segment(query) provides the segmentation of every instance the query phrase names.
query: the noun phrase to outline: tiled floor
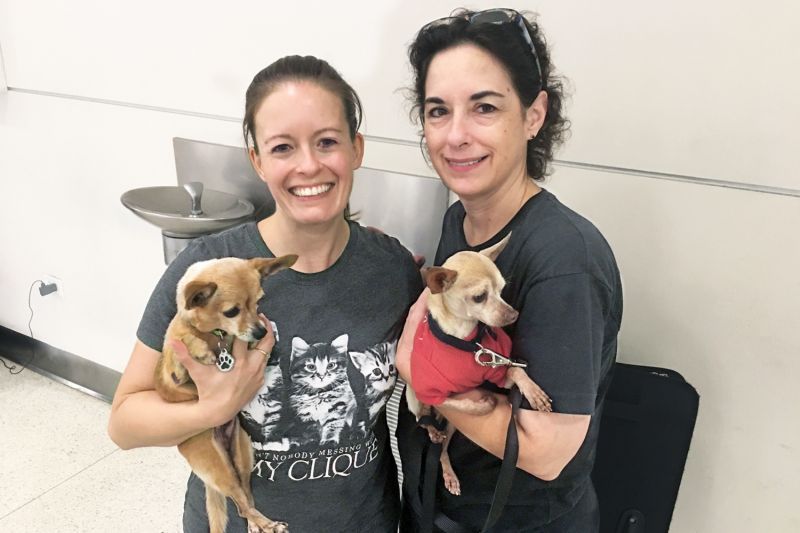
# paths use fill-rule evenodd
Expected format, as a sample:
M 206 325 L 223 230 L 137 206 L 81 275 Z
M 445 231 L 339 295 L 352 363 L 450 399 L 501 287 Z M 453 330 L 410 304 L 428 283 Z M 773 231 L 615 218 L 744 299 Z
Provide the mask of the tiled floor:
M 48 531 L 74 533 L 181 533 L 180 521 L 185 483 L 189 469 L 175 448 L 156 448 L 122 451 L 107 437 L 106 428 L 110 408 L 109 404 L 28 370 L 13 376 L 0 365 L 0 533 L 22 533 Z

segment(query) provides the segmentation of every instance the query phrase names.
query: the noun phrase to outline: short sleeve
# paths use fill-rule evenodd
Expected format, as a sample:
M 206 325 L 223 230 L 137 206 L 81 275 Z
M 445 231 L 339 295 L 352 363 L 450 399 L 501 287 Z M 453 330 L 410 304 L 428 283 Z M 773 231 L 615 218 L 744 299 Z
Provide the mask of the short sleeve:
M 515 358 L 528 361 L 527 373 L 553 400 L 554 412 L 577 414 L 593 414 L 600 376 L 605 322 L 609 305 L 609 291 L 603 283 L 587 273 L 575 273 L 556 277 L 540 281 L 530 286 L 519 309 L 520 315 L 515 326 L 512 349 Z
M 157 351 L 162 351 L 165 334 L 170 322 L 177 312 L 176 294 L 177 284 L 190 265 L 198 261 L 212 258 L 208 248 L 202 240 L 196 240 L 179 254 L 167 268 L 159 281 L 156 285 L 145 308 L 137 330 L 137 338 L 147 346 Z

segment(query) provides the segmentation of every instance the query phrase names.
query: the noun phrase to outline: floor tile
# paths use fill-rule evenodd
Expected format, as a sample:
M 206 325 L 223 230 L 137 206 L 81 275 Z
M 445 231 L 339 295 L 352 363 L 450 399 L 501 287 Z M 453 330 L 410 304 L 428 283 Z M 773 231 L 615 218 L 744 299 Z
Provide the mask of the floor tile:
M 126 451 L 119 450 L 106 434 L 110 404 L 28 370 L 13 376 L 0 366 L 0 523 L 0 532 L 23 533 L 37 531 L 80 532 L 152 532 L 179 533 L 184 490 L 189 468 L 175 448 L 151 448 Z
M 134 533 L 180 533 L 184 491 L 189 469 L 175 448 L 147 448 L 127 451 L 118 450 L 42 495 L 27 505 L 0 520 L 0 531 L 12 531 L 22 533 L 45 531 L 57 531 L 61 533 L 91 533 L 95 532 Z
M 106 427 L 111 405 L 28 370 L 13 376 L 0 367 L 0 458 L 0 495 L 0 518 L 118 449 L 107 436 Z

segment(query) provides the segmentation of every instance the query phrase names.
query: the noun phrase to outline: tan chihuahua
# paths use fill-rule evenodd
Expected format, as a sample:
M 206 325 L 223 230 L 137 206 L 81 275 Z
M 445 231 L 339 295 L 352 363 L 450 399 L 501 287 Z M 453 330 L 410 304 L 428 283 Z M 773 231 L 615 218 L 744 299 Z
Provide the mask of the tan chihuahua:
M 454 254 L 440 267 L 424 268 L 423 273 L 431 293 L 428 299 L 429 316 L 421 322 L 416 333 L 411 358 L 411 373 L 414 389 L 406 387 L 406 395 L 409 409 L 427 430 L 432 441 L 443 443 L 440 459 L 445 486 L 454 495 L 460 495 L 460 483 L 453 469 L 448 453 L 448 446 L 456 427 L 448 423 L 443 433 L 423 418 L 431 416 L 432 406 L 441 405 L 475 415 L 487 414 L 495 408 L 496 398 L 488 393 L 478 400 L 466 398 L 456 399 L 448 395 L 474 389 L 486 380 L 507 388 L 516 385 L 534 408 L 541 411 L 551 411 L 550 399 L 525 371 L 509 359 L 511 344 L 510 338 L 500 328 L 514 322 L 519 314 L 500 297 L 506 282 L 494 262 L 510 240 L 510 233 L 500 243 L 479 252 L 465 251 Z
M 263 294 L 261 279 L 291 266 L 297 261 L 297 255 L 287 255 L 274 259 L 259 258 L 251 259 L 225 258 L 198 262 L 189 267 L 177 286 L 177 313 L 167 329 L 163 351 L 155 369 L 155 389 L 168 403 L 198 399 L 197 389 L 184 366 L 179 363 L 169 341 L 178 339 L 185 344 L 191 357 L 204 364 L 216 364 L 221 371 L 229 371 L 235 363 L 229 352 L 234 337 L 254 344 L 269 332 L 258 317 L 257 304 Z M 240 515 L 248 521 L 248 533 L 281 533 L 289 531 L 285 523 L 272 521 L 255 509 L 250 487 L 253 453 L 250 439 L 239 423 L 238 417 L 234 417 L 230 422 L 195 435 L 177 446 L 179 450 L 206 487 L 206 504 L 211 533 L 224 533 L 227 523 L 226 496 L 233 500 Z

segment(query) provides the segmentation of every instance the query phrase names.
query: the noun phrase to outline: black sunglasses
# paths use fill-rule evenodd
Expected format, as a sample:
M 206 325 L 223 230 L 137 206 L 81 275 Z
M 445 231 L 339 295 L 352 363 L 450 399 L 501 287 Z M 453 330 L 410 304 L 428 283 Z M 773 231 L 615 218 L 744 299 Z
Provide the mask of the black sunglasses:
M 515 10 L 507 8 L 496 8 L 476 12 L 469 15 L 444 17 L 433 21 L 425 25 L 420 31 L 420 34 L 434 27 L 450 24 L 453 20 L 465 20 L 472 25 L 487 24 L 500 25 L 509 23 L 517 25 L 523 37 L 530 49 L 535 62 L 540 83 L 540 91 L 544 83 L 539 58 L 523 17 L 520 13 Z

